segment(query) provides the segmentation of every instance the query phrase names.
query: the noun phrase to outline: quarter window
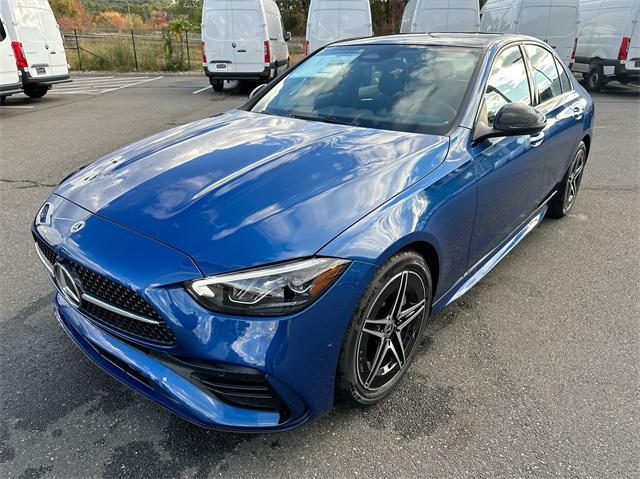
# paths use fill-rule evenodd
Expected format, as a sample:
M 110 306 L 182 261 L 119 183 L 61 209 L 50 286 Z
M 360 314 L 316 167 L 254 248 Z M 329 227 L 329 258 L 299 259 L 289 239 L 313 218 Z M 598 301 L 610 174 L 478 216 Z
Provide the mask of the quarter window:
M 519 46 L 515 46 L 506 49 L 499 53 L 496 58 L 488 81 L 484 99 L 486 111 L 486 123 L 492 128 L 494 120 L 497 113 L 505 104 L 515 102 L 527 105 L 531 105 L 531 98 L 527 73 L 522 54 Z
M 525 48 L 533 70 L 533 76 L 535 84 L 538 90 L 541 103 L 551 99 L 556 96 L 560 95 L 562 92 L 561 80 L 552 54 L 543 48 L 533 45 L 526 45 Z

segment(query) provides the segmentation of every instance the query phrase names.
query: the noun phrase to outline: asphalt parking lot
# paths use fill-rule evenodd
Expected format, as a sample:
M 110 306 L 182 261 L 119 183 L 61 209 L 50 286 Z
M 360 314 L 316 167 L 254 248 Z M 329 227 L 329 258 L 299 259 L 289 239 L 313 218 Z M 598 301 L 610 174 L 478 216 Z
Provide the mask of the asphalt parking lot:
M 2 276 L 0 291 L 0 478 L 73 477 L 569 477 L 638 477 L 640 438 L 640 88 L 613 85 L 595 96 L 597 111 L 595 136 L 579 199 L 569 217 L 560 221 L 546 220 L 469 293 L 431 321 L 420 352 L 399 390 L 382 403 L 364 410 L 337 405 L 333 413 L 300 430 L 284 434 L 238 435 L 207 431 L 191 425 L 142 398 L 91 364 L 66 336 L 53 317 L 51 302 L 53 290 L 35 255 L 29 229 L 33 215 L 55 185 L 71 171 L 120 146 L 168 128 L 233 108 L 246 100 L 247 92 L 212 93 L 204 77 L 158 77 L 147 74 L 109 77 L 83 76 L 36 102 L 17 95 L 0 108 L 0 256 Z

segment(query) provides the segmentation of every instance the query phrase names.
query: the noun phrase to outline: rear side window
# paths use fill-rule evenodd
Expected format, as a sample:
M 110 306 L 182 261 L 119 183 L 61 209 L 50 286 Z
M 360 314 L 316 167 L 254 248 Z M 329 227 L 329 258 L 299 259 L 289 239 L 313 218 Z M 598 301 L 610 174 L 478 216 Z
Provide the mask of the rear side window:
M 558 71 L 556 67 L 555 60 L 552 54 L 543 48 L 533 45 L 526 45 L 525 48 L 533 70 L 533 74 L 534 82 L 538 90 L 541 103 L 551 99 L 556 96 L 560 95 L 562 92 L 561 82 Z
M 497 113 L 506 103 L 521 103 L 527 105 L 531 105 L 531 97 L 526 69 L 521 51 L 517 45 L 506 49 L 499 53 L 495 59 L 487 85 L 484 99 L 486 110 L 486 116 L 485 121 L 491 128 Z
M 566 70 L 560 63 L 556 58 L 556 66 L 557 68 L 560 73 L 560 77 L 562 89 L 563 92 L 567 92 L 572 90 L 573 88 L 569 77 Z

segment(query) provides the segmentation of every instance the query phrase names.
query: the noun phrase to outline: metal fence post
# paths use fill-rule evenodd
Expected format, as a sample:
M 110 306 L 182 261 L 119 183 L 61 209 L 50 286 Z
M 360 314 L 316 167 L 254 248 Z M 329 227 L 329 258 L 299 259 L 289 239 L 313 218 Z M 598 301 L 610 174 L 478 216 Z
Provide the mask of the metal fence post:
M 77 32 L 76 28 L 74 28 L 74 34 L 76 45 L 77 54 L 78 56 L 79 68 L 82 72 L 83 68 L 82 65 L 81 56 Z
M 131 29 L 131 36 L 133 49 L 134 57 L 135 67 L 136 73 L 138 70 L 138 61 L 137 56 L 136 47 L 133 29 Z
M 185 30 L 186 42 L 187 61 L 188 68 L 186 69 L 189 70 L 191 69 L 190 61 L 190 57 L 189 44 L 188 30 Z

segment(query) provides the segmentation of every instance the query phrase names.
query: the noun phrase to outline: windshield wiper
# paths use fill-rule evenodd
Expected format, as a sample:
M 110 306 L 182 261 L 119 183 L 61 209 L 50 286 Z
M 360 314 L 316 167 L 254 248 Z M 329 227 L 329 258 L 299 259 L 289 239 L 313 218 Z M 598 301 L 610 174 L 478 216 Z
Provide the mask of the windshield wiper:
M 338 120 L 337 118 L 328 116 L 310 116 L 295 114 L 291 114 L 287 117 L 310 121 L 317 121 L 332 124 L 354 126 L 354 122 L 349 122 Z

